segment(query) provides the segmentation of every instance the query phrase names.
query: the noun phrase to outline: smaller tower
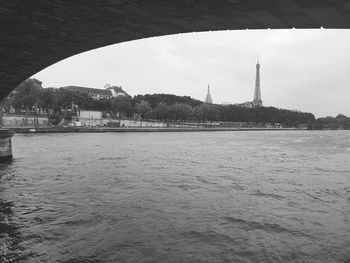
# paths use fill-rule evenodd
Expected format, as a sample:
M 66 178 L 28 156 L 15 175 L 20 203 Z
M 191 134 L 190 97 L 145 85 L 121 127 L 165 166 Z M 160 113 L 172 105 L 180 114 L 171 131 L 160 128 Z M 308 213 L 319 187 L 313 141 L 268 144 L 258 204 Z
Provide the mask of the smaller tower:
M 210 93 L 210 88 L 208 83 L 208 89 L 205 101 L 203 102 L 206 103 L 212 104 L 213 103 L 212 100 Z

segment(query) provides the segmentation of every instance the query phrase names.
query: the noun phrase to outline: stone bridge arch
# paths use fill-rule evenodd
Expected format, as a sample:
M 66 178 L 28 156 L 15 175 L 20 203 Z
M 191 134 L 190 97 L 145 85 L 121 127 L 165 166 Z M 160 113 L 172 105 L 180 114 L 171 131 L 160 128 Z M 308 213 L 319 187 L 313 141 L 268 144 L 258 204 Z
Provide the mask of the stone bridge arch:
M 2 0 L 0 4 L 0 99 L 4 98 L 19 83 L 43 69 L 63 59 L 82 52 L 112 44 L 138 39 L 171 34 L 217 30 L 302 28 L 350 28 L 350 0 L 194 0 L 23 0 Z

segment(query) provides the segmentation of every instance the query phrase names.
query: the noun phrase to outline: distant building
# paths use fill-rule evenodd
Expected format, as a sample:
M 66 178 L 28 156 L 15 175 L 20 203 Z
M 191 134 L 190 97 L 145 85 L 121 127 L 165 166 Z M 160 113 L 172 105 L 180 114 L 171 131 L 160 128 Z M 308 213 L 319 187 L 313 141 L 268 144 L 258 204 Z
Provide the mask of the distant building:
M 254 103 L 251 101 L 246 101 L 248 102 L 240 103 L 235 104 L 235 105 L 245 107 L 250 108 L 254 107 Z
M 112 95 L 112 97 L 125 96 L 131 96 L 125 92 L 122 88 L 123 87 L 115 86 L 107 86 L 106 89 L 110 91 Z
M 96 100 L 103 99 L 108 99 L 112 98 L 112 95 L 110 91 L 108 90 L 99 89 L 93 88 L 84 87 L 76 86 L 68 86 L 64 87 L 61 87 L 61 89 L 66 90 L 77 92 L 86 93 L 92 98 Z
M 125 96 L 129 96 L 121 87 L 115 86 L 109 86 L 105 89 L 100 89 L 84 87 L 76 86 L 68 86 L 64 87 L 61 87 L 61 89 L 68 90 L 76 92 L 86 93 L 92 98 L 96 100 L 105 99 L 111 99 L 112 97 Z
M 205 103 L 213 104 L 211 103 L 213 103 L 212 100 L 210 92 L 210 88 L 208 83 L 208 88 L 206 98 L 204 102 Z

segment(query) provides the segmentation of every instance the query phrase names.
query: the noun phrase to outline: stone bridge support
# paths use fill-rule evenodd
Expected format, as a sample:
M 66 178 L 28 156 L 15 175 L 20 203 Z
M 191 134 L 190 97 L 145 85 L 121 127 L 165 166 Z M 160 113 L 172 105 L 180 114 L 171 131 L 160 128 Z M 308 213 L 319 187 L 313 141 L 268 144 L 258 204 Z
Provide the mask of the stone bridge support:
M 4 129 L 0 129 L 0 163 L 11 161 L 13 157 L 12 152 L 12 143 L 11 139 L 14 134 L 14 132 L 10 130 Z

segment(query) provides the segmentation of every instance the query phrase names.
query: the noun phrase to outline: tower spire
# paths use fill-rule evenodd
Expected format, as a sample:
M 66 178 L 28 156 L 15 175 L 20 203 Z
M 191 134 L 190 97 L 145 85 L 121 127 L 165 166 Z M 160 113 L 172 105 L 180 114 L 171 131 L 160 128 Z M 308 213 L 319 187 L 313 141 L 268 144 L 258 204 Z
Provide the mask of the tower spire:
M 260 81 L 260 69 L 259 58 L 257 59 L 256 70 L 255 88 L 254 94 L 253 105 L 256 106 L 263 106 L 261 98 Z
M 206 98 L 204 102 L 205 103 L 213 104 L 211 103 L 213 103 L 212 100 L 210 93 L 210 88 L 208 83 L 208 88 Z

